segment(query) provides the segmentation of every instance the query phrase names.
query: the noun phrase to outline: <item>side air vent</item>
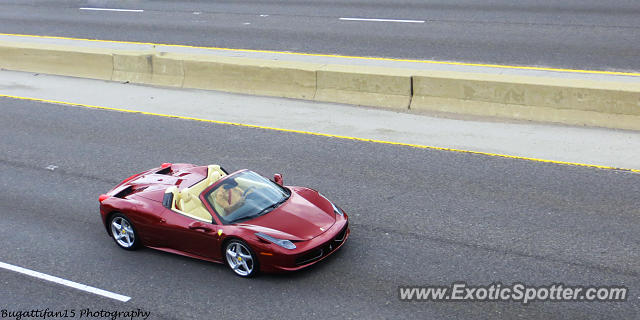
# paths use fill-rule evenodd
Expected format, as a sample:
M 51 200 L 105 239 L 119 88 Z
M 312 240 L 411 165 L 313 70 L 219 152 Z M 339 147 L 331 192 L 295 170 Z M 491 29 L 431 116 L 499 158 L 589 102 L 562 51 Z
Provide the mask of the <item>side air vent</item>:
M 114 195 L 114 197 L 120 198 L 124 198 L 129 195 L 133 193 L 134 193 L 134 191 L 133 186 L 129 186 L 123 189 L 119 192 Z
M 138 187 L 139 188 L 134 188 L 134 186 L 128 186 L 113 196 L 115 197 L 124 198 L 132 194 L 140 192 L 148 188 L 148 186 Z
M 145 186 L 141 187 L 134 189 L 132 193 L 137 193 L 143 191 L 148 188 L 148 186 Z
M 170 175 L 172 172 L 170 165 L 169 167 L 163 168 L 157 171 L 156 170 L 156 174 Z

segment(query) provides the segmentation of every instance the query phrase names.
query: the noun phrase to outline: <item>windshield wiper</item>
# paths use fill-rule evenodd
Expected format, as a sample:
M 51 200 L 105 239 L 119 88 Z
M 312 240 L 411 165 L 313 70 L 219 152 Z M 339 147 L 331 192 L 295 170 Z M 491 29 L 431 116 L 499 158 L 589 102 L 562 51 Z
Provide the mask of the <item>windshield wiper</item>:
M 269 212 L 274 209 L 281 203 L 279 202 L 277 203 L 275 203 L 263 209 L 259 212 L 253 215 L 248 216 L 239 218 L 233 221 L 232 223 L 236 223 L 246 221 L 257 217 L 265 214 Z
M 256 215 L 256 216 L 260 216 L 265 214 L 271 211 L 280 205 L 288 200 L 288 197 L 284 197 L 279 201 L 263 209 L 259 212 Z
M 246 221 L 257 217 L 265 214 L 271 211 L 283 203 L 289 198 L 287 197 L 286 197 L 281 200 L 273 204 L 266 207 L 257 213 L 253 215 L 239 218 L 231 222 L 232 223 L 236 223 Z
M 274 209 L 286 200 L 287 199 L 285 199 L 268 206 L 269 207 L 263 209 L 254 216 L 260 216 L 265 214 L 273 210 Z

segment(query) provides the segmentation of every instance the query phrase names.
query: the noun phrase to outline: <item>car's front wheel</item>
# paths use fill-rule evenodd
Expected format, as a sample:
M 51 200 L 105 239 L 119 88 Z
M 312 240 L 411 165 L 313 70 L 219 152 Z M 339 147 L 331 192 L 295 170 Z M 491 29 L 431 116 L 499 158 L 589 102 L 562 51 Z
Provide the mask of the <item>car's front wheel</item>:
M 236 275 L 243 277 L 251 277 L 257 274 L 259 268 L 257 259 L 253 252 L 247 244 L 239 240 L 230 240 L 225 247 L 225 255 L 227 264 Z
M 112 216 L 110 220 L 111 234 L 113 238 L 117 245 L 124 249 L 129 250 L 133 250 L 137 248 L 140 242 L 137 234 L 133 225 L 129 219 L 122 214 L 118 213 Z

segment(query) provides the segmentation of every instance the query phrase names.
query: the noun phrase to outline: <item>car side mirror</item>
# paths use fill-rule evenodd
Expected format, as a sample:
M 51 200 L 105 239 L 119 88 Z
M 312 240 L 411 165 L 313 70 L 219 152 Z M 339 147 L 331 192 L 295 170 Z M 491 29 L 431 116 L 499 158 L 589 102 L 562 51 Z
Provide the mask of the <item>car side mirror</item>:
M 274 182 L 282 186 L 283 186 L 283 179 L 281 174 L 274 174 L 274 179 L 273 177 Z

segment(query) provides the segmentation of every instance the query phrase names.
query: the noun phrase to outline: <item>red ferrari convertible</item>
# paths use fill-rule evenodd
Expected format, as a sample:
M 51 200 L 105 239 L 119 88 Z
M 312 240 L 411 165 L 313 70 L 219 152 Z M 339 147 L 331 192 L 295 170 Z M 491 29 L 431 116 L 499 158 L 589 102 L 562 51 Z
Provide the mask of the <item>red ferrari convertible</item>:
M 107 232 L 122 249 L 132 250 L 142 246 L 218 263 L 226 263 L 237 276 L 250 277 L 261 271 L 274 272 L 298 270 L 323 260 L 342 246 L 349 236 L 348 217 L 344 211 L 315 190 L 302 187 L 283 186 L 282 175 L 276 174 L 272 181 L 250 170 L 240 170 L 229 174 L 218 165 L 201 166 L 165 163 L 161 166 L 129 177 L 107 193 L 99 196 L 101 216 Z

